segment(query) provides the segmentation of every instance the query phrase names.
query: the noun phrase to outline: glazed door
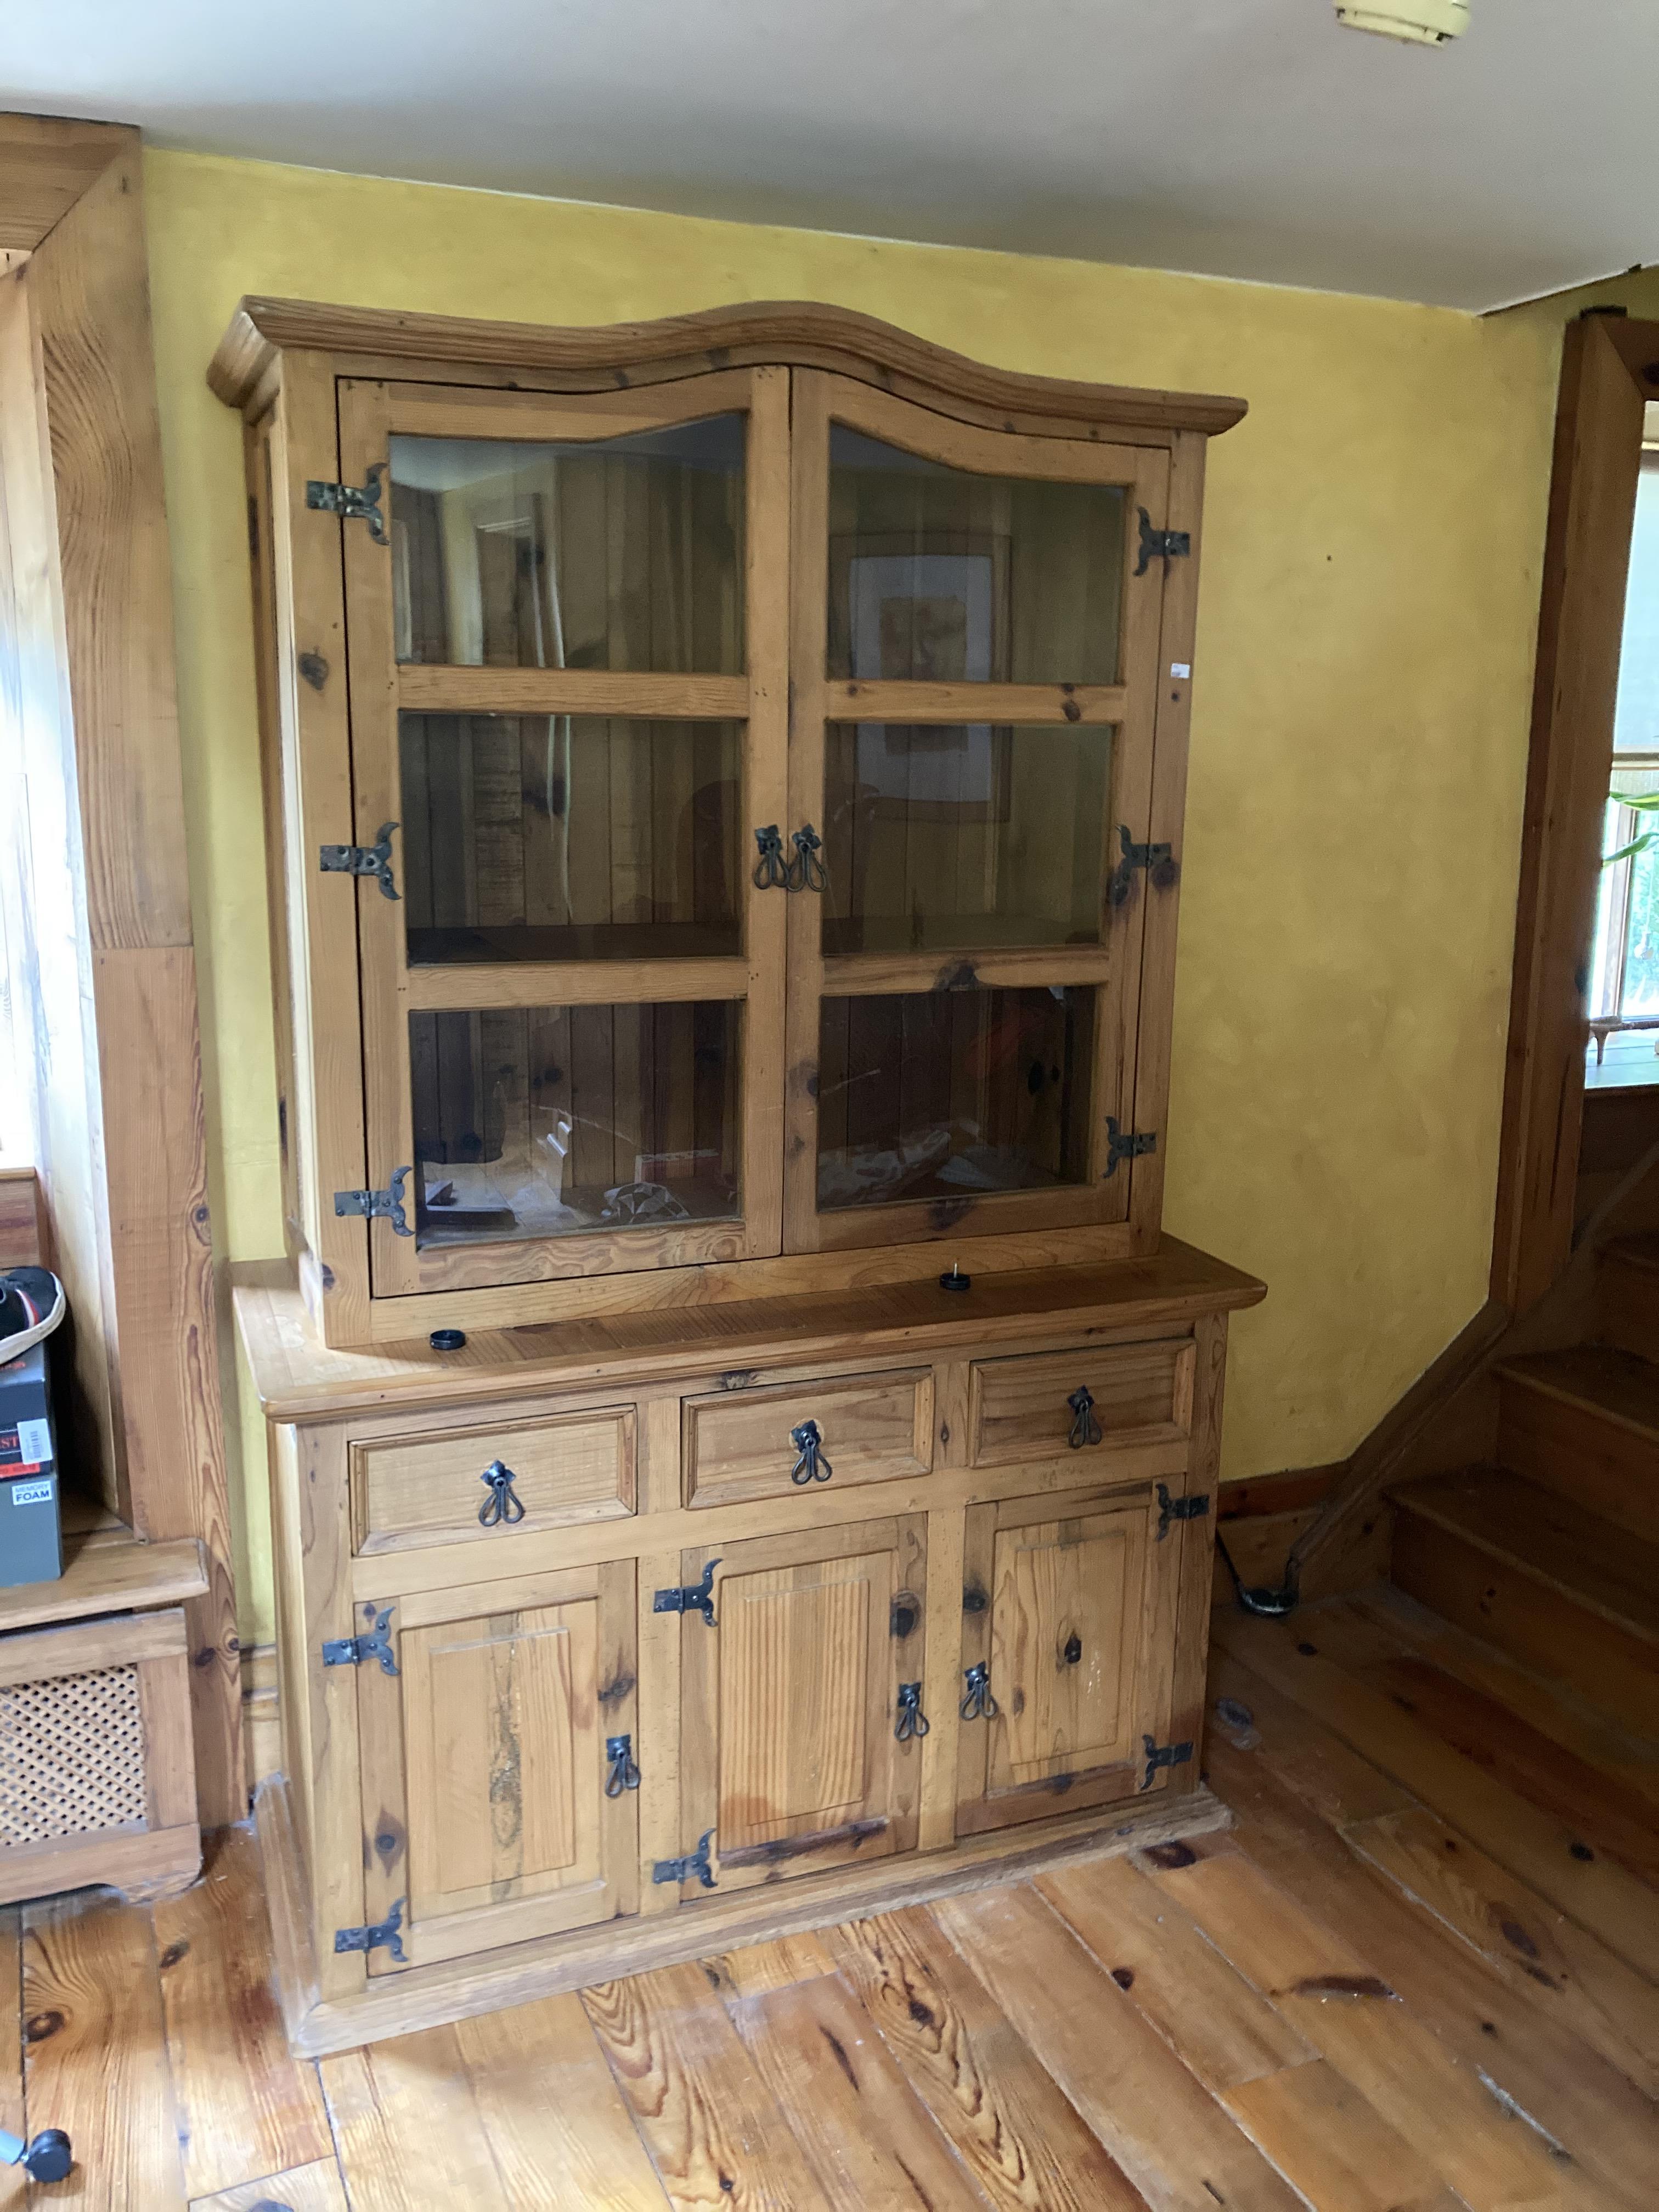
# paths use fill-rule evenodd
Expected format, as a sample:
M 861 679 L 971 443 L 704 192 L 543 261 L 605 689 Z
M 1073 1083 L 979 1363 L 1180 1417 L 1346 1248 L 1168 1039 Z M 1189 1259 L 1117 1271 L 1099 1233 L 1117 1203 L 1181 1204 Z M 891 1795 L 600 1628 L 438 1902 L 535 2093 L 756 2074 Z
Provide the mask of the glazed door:
M 780 1249 L 784 898 L 756 880 L 757 834 L 784 813 L 788 579 L 787 371 L 758 368 L 605 394 L 568 395 L 343 381 L 339 412 L 343 480 L 375 489 L 371 517 L 343 520 L 356 842 L 386 863 L 357 889 L 370 1189 L 392 1193 L 398 1210 L 371 1226 L 372 1283 L 377 1297 L 757 1256 Z
M 967 1516 L 962 1668 L 953 1688 L 960 1710 L 957 1832 L 978 1832 L 1165 1788 L 1175 1767 L 1148 1757 L 1169 1741 L 1180 1546 L 1158 1500 L 1140 1490 L 1131 1497 L 1028 1499 L 971 1508 Z
M 925 1700 L 926 1516 L 905 1516 L 685 1552 L 682 1569 L 692 1586 L 712 1567 L 713 1623 L 688 1612 L 682 1637 L 682 1818 L 688 1854 L 706 1837 L 716 1887 L 711 1893 L 694 1875 L 681 1888 L 685 1900 L 909 1850 L 916 1842 Z
M 1124 1220 L 1133 1186 L 1133 1096 L 1143 928 L 1150 879 L 1167 892 L 1177 866 L 1168 848 L 1150 849 L 1158 684 L 1169 452 L 988 432 L 820 372 L 795 372 L 793 412 L 794 580 L 790 807 L 797 881 L 790 906 L 786 1249 L 797 1251 Z
M 635 1736 L 635 1565 L 627 1561 L 514 1581 L 508 1602 L 483 1585 L 358 1608 L 361 1626 L 384 1624 L 396 1675 L 369 1658 L 357 1668 L 367 1923 L 382 1923 L 396 1914 L 404 1958 L 381 1946 L 368 1953 L 370 1975 L 427 1964 L 606 1920 L 637 1909 L 637 1767 L 646 1751 Z

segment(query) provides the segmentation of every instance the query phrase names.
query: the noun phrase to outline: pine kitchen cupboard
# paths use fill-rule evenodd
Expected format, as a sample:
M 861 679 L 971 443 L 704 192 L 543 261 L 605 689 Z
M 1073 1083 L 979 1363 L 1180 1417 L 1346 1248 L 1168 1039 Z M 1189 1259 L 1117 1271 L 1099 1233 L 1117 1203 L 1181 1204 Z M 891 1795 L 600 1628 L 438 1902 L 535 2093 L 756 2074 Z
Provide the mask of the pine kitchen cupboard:
M 1161 1233 L 1164 1128 L 1204 448 L 1243 403 L 1011 375 L 829 307 L 750 307 L 611 330 L 562 331 L 245 301 L 212 366 L 213 388 L 245 416 L 264 747 L 288 1261 L 242 1281 L 237 1313 L 270 1435 L 284 1775 L 260 1800 L 291 2034 L 318 2051 L 1223 1818 L 1199 1781 L 1201 1692 L 1226 1318 L 1263 1286 Z

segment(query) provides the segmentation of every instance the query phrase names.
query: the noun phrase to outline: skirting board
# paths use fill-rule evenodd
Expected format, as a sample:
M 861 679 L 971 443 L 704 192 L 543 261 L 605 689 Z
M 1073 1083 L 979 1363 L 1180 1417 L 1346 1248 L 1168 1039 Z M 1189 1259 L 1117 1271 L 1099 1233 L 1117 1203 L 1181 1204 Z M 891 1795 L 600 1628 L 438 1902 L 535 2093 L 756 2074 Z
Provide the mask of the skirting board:
M 1089 1813 L 1042 1824 L 1042 1833 L 1013 1844 L 1007 1833 L 966 1841 L 949 1852 L 805 1880 L 798 1888 L 746 1890 L 728 1899 L 693 1905 L 622 1929 L 617 1922 L 386 1978 L 362 1997 L 325 2002 L 317 2000 L 314 1966 L 286 1780 L 278 1775 L 261 1784 L 254 1810 L 272 1925 L 277 1990 L 290 2045 L 299 2058 L 320 2057 L 378 2040 L 503 2008 L 601 1981 L 707 1957 L 736 1948 L 1033 1876 L 1065 1863 L 1115 1856 L 1230 1827 L 1231 1811 L 1205 1786 L 1139 1808 Z

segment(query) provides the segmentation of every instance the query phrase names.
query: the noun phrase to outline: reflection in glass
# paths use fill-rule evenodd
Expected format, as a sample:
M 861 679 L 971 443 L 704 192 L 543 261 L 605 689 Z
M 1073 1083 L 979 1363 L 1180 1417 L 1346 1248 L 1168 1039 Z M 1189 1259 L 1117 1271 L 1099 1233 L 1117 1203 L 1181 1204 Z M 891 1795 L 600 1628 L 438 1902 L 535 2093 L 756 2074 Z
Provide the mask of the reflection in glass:
M 404 714 L 400 718 L 402 880 L 410 963 L 723 956 L 740 951 L 738 836 L 740 747 L 738 724 L 573 716 L 533 717 Z
M 832 679 L 1116 684 L 1118 675 L 1127 496 L 1122 487 L 975 475 L 918 457 L 838 423 L 830 428 L 828 672 Z
M 731 414 L 589 444 L 398 437 L 390 440 L 396 653 L 400 662 L 734 673 L 743 670 L 744 474 L 744 417 Z
M 866 724 L 830 724 L 825 734 L 825 854 L 829 886 L 822 904 L 824 955 L 1099 943 L 1103 913 L 1103 846 L 1114 732 L 1110 726 Z
M 1081 1183 L 1087 1181 L 1095 990 L 1050 988 L 1018 990 L 983 989 L 823 1000 L 822 1006 L 819 1073 L 817 1203 L 824 1210 L 918 1200 L 966 1200 L 990 1192 Z
M 423 1247 L 678 1225 L 739 1214 L 741 1000 L 411 1013 L 410 1028 L 418 1235 Z

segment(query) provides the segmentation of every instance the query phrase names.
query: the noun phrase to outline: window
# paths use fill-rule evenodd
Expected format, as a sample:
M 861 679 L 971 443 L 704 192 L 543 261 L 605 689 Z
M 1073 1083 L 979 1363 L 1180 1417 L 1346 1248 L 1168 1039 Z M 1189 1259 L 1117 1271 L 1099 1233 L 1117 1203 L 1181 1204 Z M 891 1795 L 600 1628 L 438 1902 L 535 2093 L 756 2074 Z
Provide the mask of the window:
M 1594 1085 L 1659 1085 L 1659 448 L 1646 449 L 1638 484 L 1625 614 L 1614 728 L 1614 759 L 1606 816 L 1595 934 L 1590 969 L 1588 1080 Z

